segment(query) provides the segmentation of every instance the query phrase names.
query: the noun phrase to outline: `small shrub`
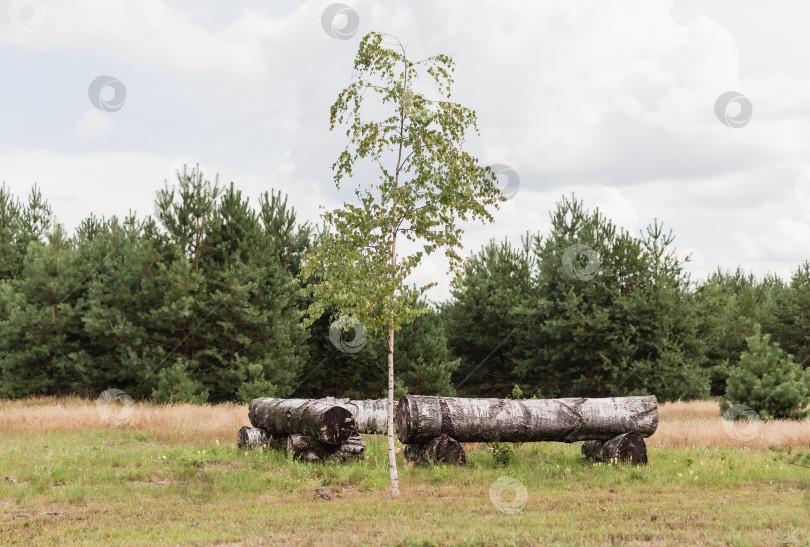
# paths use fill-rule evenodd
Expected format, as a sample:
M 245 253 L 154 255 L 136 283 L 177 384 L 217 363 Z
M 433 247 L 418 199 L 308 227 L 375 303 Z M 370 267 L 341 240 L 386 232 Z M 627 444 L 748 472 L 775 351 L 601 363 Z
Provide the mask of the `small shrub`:
M 515 455 L 512 449 L 507 444 L 499 442 L 494 442 L 489 444 L 492 449 L 492 454 L 496 465 L 504 467 L 510 465 L 514 459 Z
M 188 369 L 195 363 L 178 358 L 174 365 L 159 372 L 158 377 L 157 388 L 152 390 L 152 397 L 155 403 L 174 403 L 185 402 L 197 404 L 203 404 L 207 402 L 209 393 L 202 383 L 192 378 Z

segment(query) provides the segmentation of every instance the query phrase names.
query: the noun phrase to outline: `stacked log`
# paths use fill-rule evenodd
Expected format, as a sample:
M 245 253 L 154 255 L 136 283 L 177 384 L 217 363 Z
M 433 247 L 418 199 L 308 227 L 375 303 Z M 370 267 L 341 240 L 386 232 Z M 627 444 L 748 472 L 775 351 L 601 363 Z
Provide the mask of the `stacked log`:
M 519 400 L 484 398 L 480 399 L 405 395 L 395 407 L 395 428 L 400 441 L 405 445 L 404 455 L 410 462 L 464 465 L 467 457 L 460 442 L 521 442 L 554 441 L 565 442 L 586 441 L 581 448 L 583 456 L 594 459 L 638 464 L 647 462 L 645 439 L 656 431 L 658 423 L 657 401 L 654 396 L 606 398 L 579 398 Z M 241 448 L 267 447 L 284 449 L 287 457 L 311 461 L 351 461 L 363 457 L 365 446 L 358 433 L 385 433 L 387 429 L 387 400 L 351 400 L 331 398 L 317 400 L 260 398 L 251 402 L 248 413 L 252 428 L 244 427 L 238 432 L 238 443 Z
M 301 459 L 308 462 L 325 461 L 334 461 L 342 463 L 362 459 L 364 455 L 365 445 L 360 435 L 355 434 L 340 444 L 329 444 L 320 442 L 312 437 L 297 434 L 288 436 L 284 447 L 286 457 L 293 459 Z
M 280 440 L 269 435 L 263 429 L 244 426 L 239 429 L 237 436 L 237 444 L 239 448 L 243 450 L 260 448 L 271 449 L 275 449 L 280 448 L 281 444 Z
M 345 462 L 363 458 L 365 449 L 364 441 L 357 433 L 354 419 L 350 410 L 334 403 L 320 400 L 260 398 L 250 402 L 248 418 L 254 427 L 242 427 L 238 432 L 237 441 L 240 448 L 247 449 L 260 447 L 277 448 L 283 449 L 288 457 L 311 462 L 320 461 L 330 461 Z
M 600 461 L 605 461 L 619 463 L 629 463 L 638 465 L 647 463 L 647 456 L 646 445 L 642 436 L 634 432 L 624 433 L 606 441 L 594 440 L 585 441 L 581 447 L 581 452 L 584 457 Z
M 440 436 L 422 444 L 406 444 L 404 450 L 404 455 L 407 460 L 419 464 L 435 464 L 466 465 L 466 454 L 461 444 L 457 441 L 451 438 L 446 433 Z
M 249 406 L 249 420 L 253 426 L 262 429 L 271 436 L 284 437 L 295 434 L 305 435 L 327 444 L 340 444 L 356 433 L 355 421 L 350 411 L 342 407 L 316 400 L 260 398 L 252 401 Z

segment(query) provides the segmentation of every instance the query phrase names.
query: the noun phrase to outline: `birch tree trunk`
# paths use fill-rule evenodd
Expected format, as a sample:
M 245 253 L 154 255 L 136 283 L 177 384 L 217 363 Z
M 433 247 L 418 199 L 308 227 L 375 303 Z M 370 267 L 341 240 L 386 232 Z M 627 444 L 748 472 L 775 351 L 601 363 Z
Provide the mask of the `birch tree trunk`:
M 392 496 L 399 496 L 399 487 L 394 438 L 394 336 L 394 330 L 392 327 L 389 332 L 388 372 L 388 398 L 387 421 L 387 437 L 389 464 L 389 472 L 392 492 Z
M 339 406 L 327 404 L 317 400 L 260 398 L 252 401 L 249 406 L 249 418 L 252 425 L 265 430 L 267 434 L 276 437 L 284 437 L 295 434 L 307 435 L 327 444 L 340 444 L 356 433 L 356 426 L 350 411 Z
M 397 412 L 398 434 L 401 443 L 412 444 L 425 443 L 445 433 L 459 442 L 521 442 L 550 441 L 573 442 L 583 440 L 608 440 L 620 434 L 634 432 L 646 438 L 655 432 L 658 422 L 657 401 L 654 396 L 591 399 L 583 398 L 518 400 L 500 399 L 472 399 L 407 395 L 399 401 Z
M 582 444 L 581 451 L 582 455 L 587 458 L 603 461 L 614 461 L 618 463 L 647 464 L 647 456 L 646 445 L 642 436 L 637 433 L 624 433 L 606 441 L 592 440 L 586 441 Z

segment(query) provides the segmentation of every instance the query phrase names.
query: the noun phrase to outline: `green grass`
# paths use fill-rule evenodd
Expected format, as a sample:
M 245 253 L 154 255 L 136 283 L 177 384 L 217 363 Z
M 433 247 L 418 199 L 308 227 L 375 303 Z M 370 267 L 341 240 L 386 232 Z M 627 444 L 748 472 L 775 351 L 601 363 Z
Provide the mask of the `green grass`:
M 655 544 L 810 545 L 810 470 L 787 463 L 785 454 L 756 450 L 717 448 L 707 449 L 658 448 L 649 450 L 649 465 L 641 467 L 590 464 L 579 455 L 579 444 L 535 443 L 515 447 L 511 461 L 502 466 L 484 446 L 469 450 L 467 467 L 415 467 L 400 460 L 401 497 L 390 499 L 384 438 L 367 436 L 367 453 L 364 461 L 345 465 L 290 462 L 280 452 L 243 452 L 231 445 L 211 443 L 164 445 L 153 442 L 146 434 L 130 431 L 93 430 L 82 432 L 0 436 L 0 544 L 122 543 L 126 544 L 275 543 L 443 545 L 538 544 Z M 511 514 L 498 510 L 489 497 L 492 484 L 505 475 L 526 488 L 526 502 Z M 515 489 L 505 489 L 501 498 L 506 507 L 514 505 Z M 315 497 L 316 488 L 327 488 L 332 499 Z M 16 475 L 17 484 L 2 478 Z M 803 452 L 794 448 L 791 459 Z

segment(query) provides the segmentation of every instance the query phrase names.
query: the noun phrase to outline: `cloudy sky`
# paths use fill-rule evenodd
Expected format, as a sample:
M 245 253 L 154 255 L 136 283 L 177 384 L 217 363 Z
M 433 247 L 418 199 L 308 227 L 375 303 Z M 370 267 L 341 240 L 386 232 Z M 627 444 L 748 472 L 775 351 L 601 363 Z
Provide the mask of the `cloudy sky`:
M 467 227 L 465 255 L 488 241 L 546 229 L 550 211 L 563 194 L 573 193 L 635 234 L 656 217 L 673 229 L 680 254 L 692 254 L 691 273 L 700 278 L 718 267 L 788 275 L 810 256 L 810 123 L 809 4 L 796 0 L 648 0 L 507 2 L 458 0 L 353 2 L 325 28 L 323 15 L 332 1 L 236 2 L 139 0 L 0 0 L 0 180 L 21 196 L 37 182 L 54 207 L 58 221 L 71 228 L 92 212 L 98 215 L 152 214 L 154 194 L 184 161 L 197 162 L 254 198 L 272 188 L 284 190 L 302 218 L 317 221 L 320 206 L 333 207 L 350 196 L 334 189 L 330 167 L 345 143 L 341 132 L 329 132 L 329 106 L 350 80 L 352 61 L 362 34 L 374 30 L 398 35 L 414 59 L 445 52 L 456 59 L 455 100 L 478 111 L 481 135 L 470 140 L 468 149 L 484 163 L 510 165 L 520 177 L 519 192 L 496 213 L 493 225 Z M 415 281 L 440 281 L 431 298 L 440 300 L 448 294 L 444 260 L 430 258 Z

